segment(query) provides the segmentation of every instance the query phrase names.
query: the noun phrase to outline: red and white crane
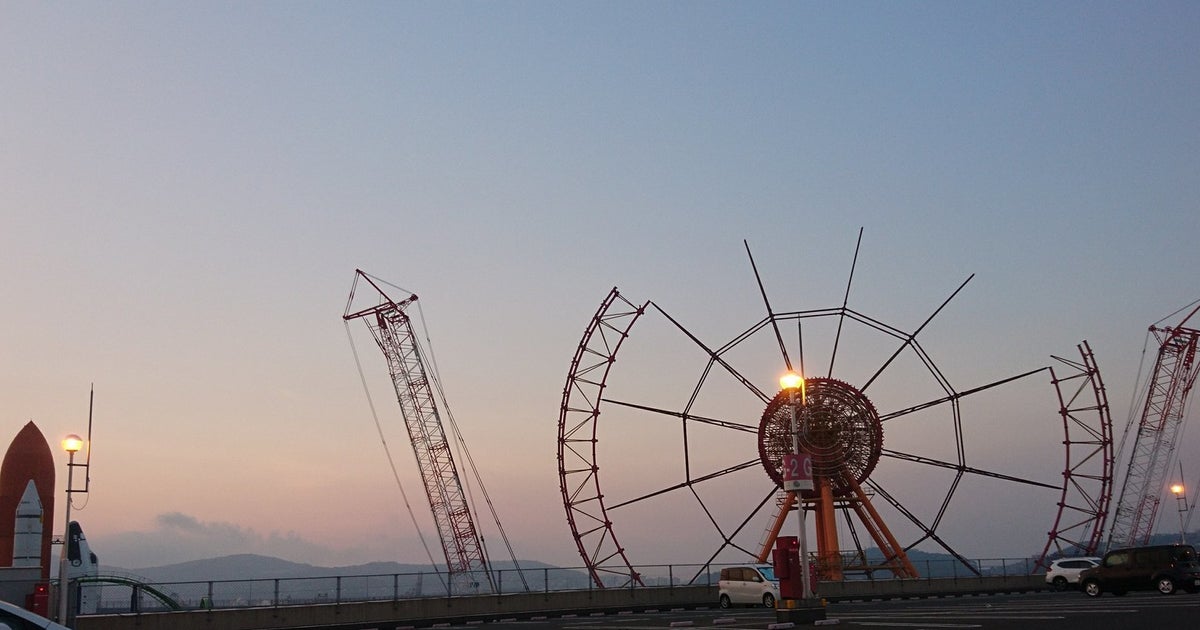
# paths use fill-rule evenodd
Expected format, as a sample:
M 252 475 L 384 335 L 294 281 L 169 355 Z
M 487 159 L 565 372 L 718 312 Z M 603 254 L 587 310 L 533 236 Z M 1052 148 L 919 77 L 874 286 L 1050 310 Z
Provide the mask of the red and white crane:
M 418 466 L 440 540 L 450 579 L 450 591 L 454 594 L 497 590 L 482 539 L 476 527 L 476 518 L 467 499 L 439 408 L 443 408 L 460 449 L 489 508 L 511 556 L 512 550 L 494 509 L 449 411 L 436 370 L 427 367 L 430 351 L 422 346 L 407 310 L 419 299 L 414 293 L 397 302 L 387 295 L 376 280 L 357 269 L 355 279 L 343 318 L 347 322 L 358 319 L 364 322 L 385 358 Z M 375 305 L 352 311 L 360 280 L 367 283 L 378 295 Z M 523 584 L 525 578 L 517 566 Z
M 1144 545 L 1149 542 L 1167 477 L 1186 418 L 1187 404 L 1200 367 L 1195 360 L 1200 331 L 1185 325 L 1200 309 L 1198 305 L 1176 326 L 1152 325 L 1148 330 L 1158 343 L 1157 357 L 1148 382 L 1143 409 L 1139 420 L 1130 458 L 1108 538 L 1108 548 Z M 1127 433 L 1133 426 L 1132 418 Z

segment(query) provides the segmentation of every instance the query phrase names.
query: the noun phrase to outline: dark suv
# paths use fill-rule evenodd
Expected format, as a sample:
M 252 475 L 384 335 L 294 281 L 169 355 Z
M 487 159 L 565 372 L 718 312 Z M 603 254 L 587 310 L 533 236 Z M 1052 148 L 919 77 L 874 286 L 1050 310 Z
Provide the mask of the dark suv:
M 1200 591 L 1200 566 L 1195 549 L 1189 545 L 1162 545 L 1119 549 L 1108 552 L 1099 566 L 1084 571 L 1080 576 L 1081 589 L 1090 597 L 1099 597 L 1105 590 L 1119 596 L 1131 590 L 1157 590 L 1164 594 L 1172 594 L 1179 588 L 1191 593 Z

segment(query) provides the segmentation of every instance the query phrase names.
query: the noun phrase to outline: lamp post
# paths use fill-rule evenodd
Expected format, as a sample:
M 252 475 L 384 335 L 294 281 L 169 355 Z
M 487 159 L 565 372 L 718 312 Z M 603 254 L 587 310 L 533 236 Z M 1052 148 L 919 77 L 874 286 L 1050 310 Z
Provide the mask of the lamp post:
M 68 475 L 66 489 L 66 502 L 64 528 L 63 545 L 60 551 L 59 586 L 60 594 L 58 612 L 58 621 L 66 626 L 69 596 L 68 575 L 67 576 L 70 529 L 71 497 L 73 480 L 74 456 L 83 448 L 83 441 L 77 434 L 70 434 L 62 440 L 62 447 L 69 454 Z
M 800 391 L 800 407 L 806 406 L 806 391 L 804 378 L 793 372 L 789 372 L 780 378 L 780 384 L 783 389 L 787 390 L 789 395 L 790 425 L 793 452 L 798 458 L 801 454 L 800 447 L 796 403 L 796 389 Z M 801 567 L 801 600 L 807 600 L 811 597 L 810 580 L 810 569 L 807 549 L 805 512 L 800 491 L 795 491 L 799 524 L 799 536 Z
M 1177 502 L 1180 524 L 1180 530 L 1181 544 L 1187 545 L 1186 539 L 1184 515 L 1188 510 L 1187 499 L 1184 485 L 1181 483 L 1173 484 L 1170 488 L 1171 492 L 1175 495 Z

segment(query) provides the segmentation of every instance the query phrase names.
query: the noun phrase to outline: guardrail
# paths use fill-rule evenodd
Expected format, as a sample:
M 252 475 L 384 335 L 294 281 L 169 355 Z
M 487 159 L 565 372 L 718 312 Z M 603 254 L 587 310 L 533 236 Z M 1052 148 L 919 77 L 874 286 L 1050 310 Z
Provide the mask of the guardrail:
M 456 580 L 453 586 L 444 572 L 427 572 L 357 575 L 331 575 L 235 580 L 218 580 L 153 583 L 143 589 L 127 577 L 80 584 L 87 607 L 79 614 L 135 613 L 171 610 L 173 606 L 161 598 L 163 594 L 182 610 L 204 610 L 332 604 L 533 593 L 587 592 L 597 590 L 630 589 L 693 586 L 716 586 L 721 568 L 741 563 L 652 565 L 635 567 L 639 580 L 613 575 L 602 589 L 592 583 L 586 568 L 567 568 L 505 569 L 492 571 L 494 588 L 488 588 L 485 575 L 476 580 Z M 1008 559 L 969 560 L 970 568 L 957 560 L 918 560 L 914 563 L 923 577 L 905 581 L 910 584 L 934 580 L 985 577 L 1017 577 L 1030 575 L 1034 567 L 1034 559 Z M 852 592 L 856 585 L 875 582 L 894 582 L 889 571 L 878 571 L 876 576 L 861 574 L 849 575 L 843 582 Z

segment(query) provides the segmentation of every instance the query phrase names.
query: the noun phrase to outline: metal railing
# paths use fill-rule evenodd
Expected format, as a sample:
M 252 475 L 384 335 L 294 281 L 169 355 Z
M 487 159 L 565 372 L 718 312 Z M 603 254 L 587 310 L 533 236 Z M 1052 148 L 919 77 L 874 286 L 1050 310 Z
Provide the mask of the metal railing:
M 163 611 L 171 609 L 158 595 L 165 595 L 183 610 L 189 610 L 306 605 L 483 595 L 596 590 L 586 568 L 546 568 L 522 569 L 523 579 L 516 569 L 492 570 L 494 591 L 489 590 L 485 575 L 471 582 L 471 588 L 453 590 L 445 572 L 422 572 L 364 575 L 334 575 L 234 580 L 216 580 L 154 583 L 141 586 L 125 577 L 115 578 L 109 582 L 103 577 L 79 585 L 91 610 L 81 610 L 80 614 L 96 614 Z M 638 580 L 611 574 L 611 583 L 606 583 L 605 589 L 677 586 L 716 586 L 721 568 L 745 563 L 648 565 L 636 567 Z M 951 578 L 1023 576 L 1033 573 L 1036 559 L 1026 558 L 968 560 L 970 566 L 953 559 L 918 559 L 913 561 L 923 580 Z M 847 574 L 844 581 L 895 580 L 888 571 L 875 571 L 873 576 L 863 572 Z

